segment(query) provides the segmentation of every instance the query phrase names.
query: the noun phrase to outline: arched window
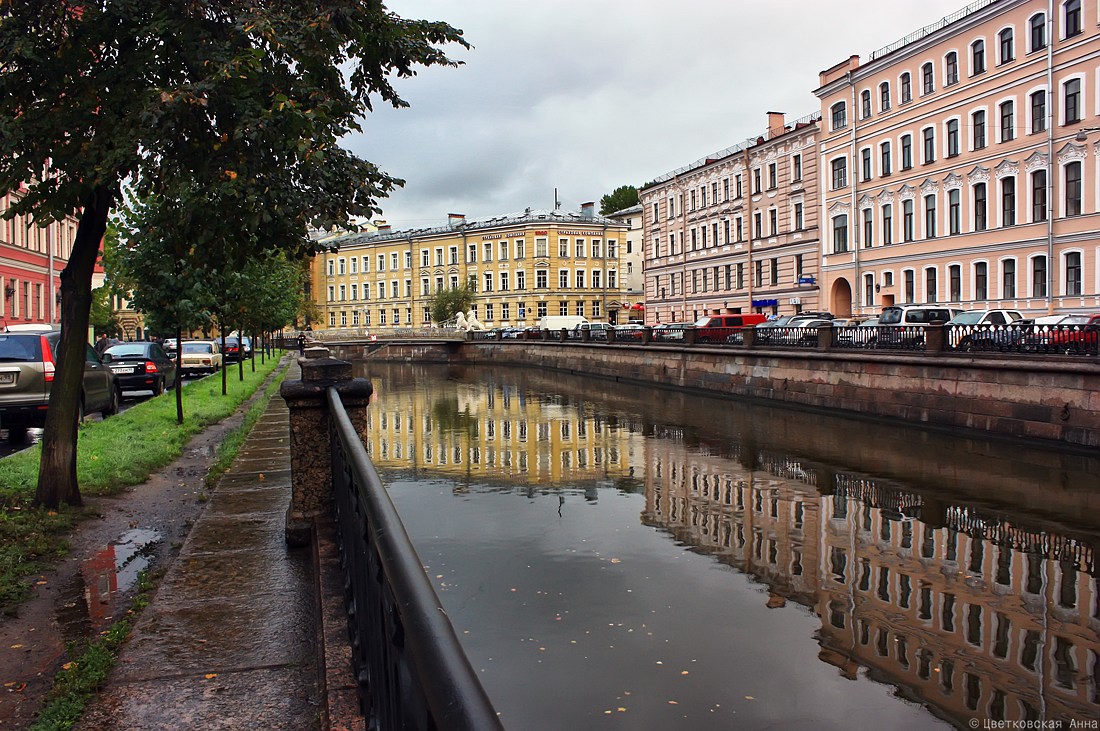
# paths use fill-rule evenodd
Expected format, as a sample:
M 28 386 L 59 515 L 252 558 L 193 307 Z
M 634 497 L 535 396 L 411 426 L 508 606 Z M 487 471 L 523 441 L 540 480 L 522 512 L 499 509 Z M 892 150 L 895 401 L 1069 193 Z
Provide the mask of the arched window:
M 1065 167 L 1065 216 L 1071 216 L 1082 215 L 1082 164 L 1078 161 L 1069 163 Z
M 905 72 L 899 77 L 900 89 L 900 100 L 902 104 L 910 102 L 912 98 L 912 89 L 911 76 L 909 72 Z
M 1014 48 L 1014 34 L 1012 28 L 1004 28 L 998 35 L 999 63 L 1002 64 L 1012 61 L 1015 57 Z
M 959 79 L 958 70 L 958 61 L 957 52 L 951 51 L 945 57 L 945 86 L 949 86 L 957 83 Z
M 984 72 L 986 67 L 985 60 L 985 51 L 984 40 L 979 39 L 971 44 L 971 72 L 973 76 Z
M 1029 51 L 1034 52 L 1045 48 L 1047 44 L 1046 35 L 1046 18 L 1044 13 L 1033 15 L 1029 22 Z
M 863 90 L 861 93 L 861 118 L 865 119 L 870 117 L 872 113 L 871 104 L 871 94 L 870 90 Z
M 839 102 L 830 107 L 832 127 L 835 130 L 839 130 L 847 126 L 846 111 L 846 106 L 844 102 Z
M 921 69 L 922 77 L 922 94 L 927 94 L 931 93 L 935 90 L 933 63 L 929 62 L 923 65 Z
M 879 85 L 880 101 L 880 111 L 888 111 L 891 107 L 890 86 L 888 82 L 884 82 Z

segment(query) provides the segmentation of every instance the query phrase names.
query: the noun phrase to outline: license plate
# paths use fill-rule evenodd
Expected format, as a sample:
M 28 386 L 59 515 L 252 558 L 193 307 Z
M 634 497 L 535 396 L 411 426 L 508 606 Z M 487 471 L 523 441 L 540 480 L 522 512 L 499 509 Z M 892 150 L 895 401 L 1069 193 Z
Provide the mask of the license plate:
M 0 373 L 0 385 L 10 385 L 15 383 L 16 379 L 16 374 L 9 372 L 7 373 Z
M 123 368 L 117 368 L 113 369 L 116 374 L 131 374 L 135 372 L 135 367 L 125 367 Z

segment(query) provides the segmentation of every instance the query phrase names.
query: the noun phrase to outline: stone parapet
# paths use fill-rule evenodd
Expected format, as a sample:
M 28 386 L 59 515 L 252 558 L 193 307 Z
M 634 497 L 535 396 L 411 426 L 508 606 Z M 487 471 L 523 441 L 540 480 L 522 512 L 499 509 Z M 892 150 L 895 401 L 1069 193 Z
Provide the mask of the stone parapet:
M 366 433 L 368 408 L 373 389 L 368 379 L 352 377 L 352 363 L 329 357 L 326 348 L 309 348 L 299 361 L 303 378 L 298 381 L 283 381 L 280 392 L 290 411 L 290 447 L 292 482 L 291 500 L 286 519 L 286 540 L 289 545 L 298 546 L 308 545 L 312 539 L 315 519 L 332 513 L 331 417 L 328 404 L 328 388 L 335 388 L 357 432 Z

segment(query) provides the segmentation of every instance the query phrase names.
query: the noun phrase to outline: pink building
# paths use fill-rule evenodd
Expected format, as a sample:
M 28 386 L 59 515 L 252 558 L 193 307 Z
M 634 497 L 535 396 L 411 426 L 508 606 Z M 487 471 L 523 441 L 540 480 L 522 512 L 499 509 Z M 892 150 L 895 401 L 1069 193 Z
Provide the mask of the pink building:
M 820 248 L 817 209 L 819 114 L 815 114 L 787 124 L 782 113 L 768 113 L 768 130 L 763 134 L 667 174 L 642 187 L 638 195 L 642 207 L 647 323 L 692 322 L 706 314 L 753 312 L 789 314 L 818 309 L 818 265 Z
M 17 216 L 10 220 L 0 219 L 0 317 L 0 330 L 12 324 L 45 323 L 60 323 L 60 273 L 67 263 L 76 234 L 77 220 L 71 217 L 42 227 L 36 226 L 24 216 Z M 5 211 L 22 195 L 18 190 L 0 197 L 0 214 Z M 97 264 L 97 273 L 103 271 Z
M 838 314 L 876 314 L 883 306 L 911 302 L 946 302 L 966 309 L 1009 308 L 1034 316 L 1049 313 L 1100 311 L 1100 214 L 1100 129 L 1100 4 L 1095 0 L 982 0 L 873 54 L 865 62 L 856 56 L 820 73 L 821 128 L 821 283 L 824 306 Z

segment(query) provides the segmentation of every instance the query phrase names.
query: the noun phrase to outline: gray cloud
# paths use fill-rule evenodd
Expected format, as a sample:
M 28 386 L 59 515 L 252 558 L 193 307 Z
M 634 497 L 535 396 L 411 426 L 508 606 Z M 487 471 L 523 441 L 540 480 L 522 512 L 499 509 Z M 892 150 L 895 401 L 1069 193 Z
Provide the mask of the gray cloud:
M 853 54 L 864 55 L 963 7 L 958 0 L 865 2 L 854 0 L 769 2 L 694 0 L 559 0 L 553 4 L 495 0 L 401 0 L 388 6 L 400 15 L 446 21 L 463 30 L 474 50 L 451 49 L 464 67 L 428 69 L 396 85 L 412 108 L 396 111 L 380 105 L 364 122 L 364 132 L 345 139 L 346 146 L 408 183 L 382 204 L 386 219 L 397 228 L 439 225 L 450 211 L 481 217 L 552 206 L 555 186 L 564 207 L 573 209 L 624 184 L 639 184 L 764 131 L 767 110 L 785 111 L 789 119 L 817 111 L 817 73 Z

